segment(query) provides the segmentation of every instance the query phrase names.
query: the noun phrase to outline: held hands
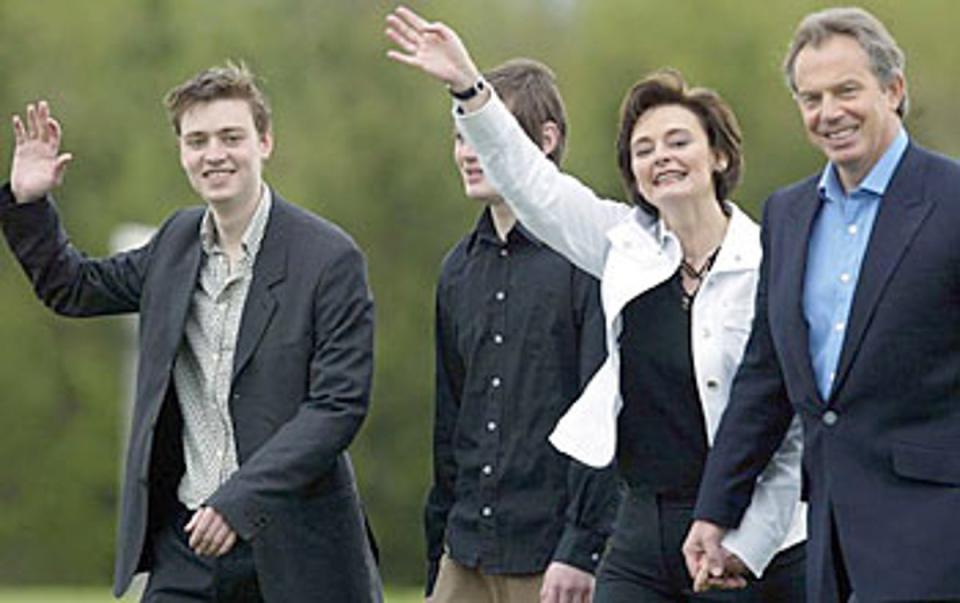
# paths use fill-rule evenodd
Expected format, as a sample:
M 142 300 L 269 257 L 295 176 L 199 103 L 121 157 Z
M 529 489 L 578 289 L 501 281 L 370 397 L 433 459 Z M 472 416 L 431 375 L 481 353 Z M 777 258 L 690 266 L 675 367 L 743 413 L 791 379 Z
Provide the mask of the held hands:
M 237 535 L 224 518 L 212 507 L 205 506 L 199 508 L 193 515 L 184 528 L 186 532 L 190 534 L 189 545 L 197 555 L 219 557 L 229 552 L 237 541 Z
M 441 22 L 430 23 L 408 8 L 400 6 L 386 17 L 387 26 L 385 33 L 401 50 L 389 50 L 386 55 L 393 60 L 415 67 L 446 84 L 453 90 L 459 91 L 467 89 L 476 82 L 480 74 L 456 32 Z
M 694 592 L 702 592 L 713 589 L 727 590 L 743 588 L 747 584 L 745 576 L 748 570 L 739 558 L 722 547 L 721 542 L 727 530 L 707 521 L 695 520 L 682 547 L 688 571 L 694 582 L 693 587 Z
M 48 103 L 41 100 L 36 106 L 32 103 L 27 106 L 25 125 L 18 114 L 13 116 L 13 127 L 16 145 L 12 165 L 10 178 L 12 191 L 17 202 L 24 203 L 40 199 L 61 183 L 68 163 L 73 158 L 70 153 L 60 154 L 61 130 L 59 123 L 51 116 Z
M 540 603 L 591 603 L 593 594 L 595 580 L 593 575 L 576 567 L 561 562 L 555 561 L 550 563 L 544 575 L 543 583 L 540 593 Z

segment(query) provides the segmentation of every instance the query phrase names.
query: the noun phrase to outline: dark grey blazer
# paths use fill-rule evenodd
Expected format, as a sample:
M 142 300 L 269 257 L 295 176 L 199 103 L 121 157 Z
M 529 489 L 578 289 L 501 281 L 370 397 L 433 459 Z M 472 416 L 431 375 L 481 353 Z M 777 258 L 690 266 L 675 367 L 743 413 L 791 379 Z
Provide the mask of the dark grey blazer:
M 380 601 L 380 586 L 346 449 L 363 421 L 368 405 L 372 366 L 373 304 L 366 281 L 364 257 L 349 237 L 336 226 L 275 196 L 241 321 L 230 398 L 240 469 L 206 502 L 222 513 L 241 538 L 251 541 L 262 593 L 267 602 L 326 601 Z M 70 317 L 139 312 L 140 350 L 136 395 L 125 470 L 114 587 L 117 596 L 126 590 L 135 571 L 150 569 L 149 535 L 164 519 L 163 514 L 174 494 L 183 468 L 180 411 L 172 383 L 172 370 L 201 261 L 199 230 L 203 207 L 181 210 L 169 218 L 145 247 L 103 259 L 89 259 L 75 249 L 60 226 L 52 199 L 16 206 L 8 184 L 0 192 L 0 221 L 9 244 L 35 287 L 36 294 L 56 312 Z
M 764 253 L 752 333 L 702 481 L 696 516 L 728 526 L 736 525 L 748 502 L 752 485 L 782 438 L 794 413 L 802 418 L 804 434 L 804 494 L 809 501 L 807 595 L 809 601 L 835 601 L 837 580 L 833 541 L 841 543 L 849 577 L 860 600 L 960 600 L 960 524 L 956 520 L 960 505 L 960 164 L 910 144 L 880 204 L 861 269 L 832 391 L 826 401 L 819 395 L 809 357 L 808 330 L 802 311 L 802 291 L 809 235 L 819 204 L 816 176 L 775 193 L 765 205 L 762 235 Z

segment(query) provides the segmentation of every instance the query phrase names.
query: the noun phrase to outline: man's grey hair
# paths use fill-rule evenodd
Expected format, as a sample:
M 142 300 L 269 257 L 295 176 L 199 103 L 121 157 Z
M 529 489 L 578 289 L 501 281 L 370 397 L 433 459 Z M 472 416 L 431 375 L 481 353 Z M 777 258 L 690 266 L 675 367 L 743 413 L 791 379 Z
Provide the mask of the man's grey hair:
M 844 35 L 855 39 L 868 56 L 871 69 L 881 84 L 885 86 L 891 83 L 895 77 L 899 76 L 905 79 L 905 55 L 881 21 L 869 12 L 857 7 L 828 8 L 808 15 L 800 23 L 790 44 L 783 66 L 784 73 L 790 90 L 796 95 L 795 65 L 797 57 L 801 50 L 807 46 L 818 47 L 830 38 L 837 35 Z M 905 86 L 903 99 L 897 108 L 898 115 L 902 118 L 906 116 L 909 106 L 908 94 Z

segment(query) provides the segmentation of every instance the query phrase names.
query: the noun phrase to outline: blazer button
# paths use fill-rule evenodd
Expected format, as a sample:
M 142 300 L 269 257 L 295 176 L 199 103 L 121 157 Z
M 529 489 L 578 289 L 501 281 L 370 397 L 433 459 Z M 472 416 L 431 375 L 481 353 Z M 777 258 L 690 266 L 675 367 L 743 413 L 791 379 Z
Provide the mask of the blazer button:
M 835 411 L 831 410 L 827 410 L 822 416 L 822 420 L 823 424 L 829 427 L 835 425 L 838 420 L 839 416 Z

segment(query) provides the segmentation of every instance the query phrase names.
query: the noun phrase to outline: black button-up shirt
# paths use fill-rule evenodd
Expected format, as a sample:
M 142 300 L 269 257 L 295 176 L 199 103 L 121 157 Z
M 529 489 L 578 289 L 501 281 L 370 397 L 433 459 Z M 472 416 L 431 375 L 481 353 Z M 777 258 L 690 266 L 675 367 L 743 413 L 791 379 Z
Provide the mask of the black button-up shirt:
M 488 209 L 475 227 L 444 259 L 437 292 L 436 335 L 436 410 L 434 440 L 434 481 L 424 514 L 430 567 L 427 591 L 431 591 L 437 564 L 444 551 L 460 563 L 491 574 L 525 574 L 542 572 L 551 561 L 559 561 L 593 572 L 615 516 L 618 493 L 613 470 L 594 471 L 557 452 L 546 439 L 556 423 L 605 357 L 603 321 L 597 282 L 516 224 L 504 242 L 498 238 Z

